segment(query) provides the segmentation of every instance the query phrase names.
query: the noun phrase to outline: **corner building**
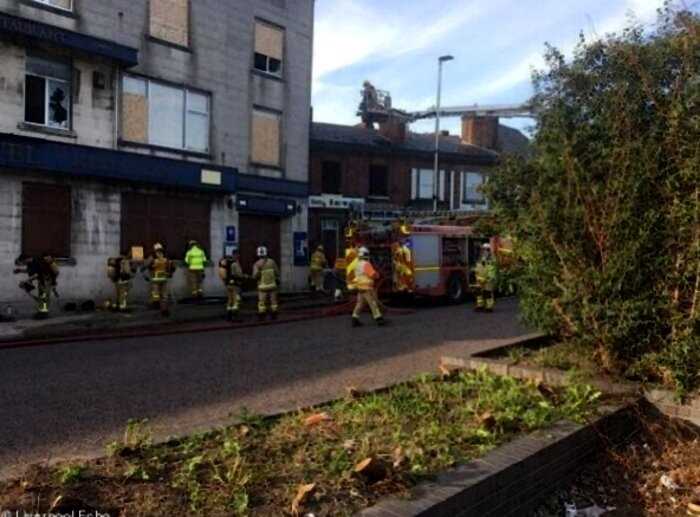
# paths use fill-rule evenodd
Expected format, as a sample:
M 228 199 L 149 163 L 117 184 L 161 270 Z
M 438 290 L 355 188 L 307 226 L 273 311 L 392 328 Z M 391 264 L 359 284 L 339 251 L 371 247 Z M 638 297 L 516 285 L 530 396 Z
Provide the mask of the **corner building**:
M 187 240 L 196 239 L 204 246 L 212 264 L 207 272 L 205 290 L 217 294 L 222 290 L 214 269 L 226 246 L 240 246 L 244 268 L 251 269 L 256 246 L 264 243 L 281 266 L 284 289 L 297 289 L 305 284 L 311 74 L 314 0 L 0 0 L 0 260 L 0 303 L 25 300 L 12 273 L 14 260 L 21 253 L 35 254 L 48 251 L 59 258 L 61 295 L 66 299 L 101 299 L 113 293 L 105 272 L 107 258 L 138 244 L 148 253 L 154 242 L 164 242 L 172 258 L 183 259 Z M 185 277 L 179 270 L 171 287 L 176 296 L 185 296 Z M 145 297 L 147 285 L 136 281 L 134 297 Z

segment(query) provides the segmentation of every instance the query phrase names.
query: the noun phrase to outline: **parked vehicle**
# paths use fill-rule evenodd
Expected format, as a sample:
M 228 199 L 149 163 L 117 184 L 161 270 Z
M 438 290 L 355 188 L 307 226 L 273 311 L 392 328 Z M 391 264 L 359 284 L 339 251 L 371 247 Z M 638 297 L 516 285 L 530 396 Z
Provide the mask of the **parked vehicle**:
M 482 244 L 490 241 L 495 249 L 500 239 L 476 235 L 472 227 L 428 224 L 408 224 L 398 221 L 386 224 L 354 223 L 346 232 L 349 248 L 363 246 L 370 249 L 373 264 L 382 276 L 378 284 L 378 292 L 383 295 L 404 293 L 416 296 L 445 297 L 455 303 L 460 302 L 475 283 L 474 268 L 478 260 Z M 349 264 L 344 260 L 338 260 L 335 267 L 342 273 Z

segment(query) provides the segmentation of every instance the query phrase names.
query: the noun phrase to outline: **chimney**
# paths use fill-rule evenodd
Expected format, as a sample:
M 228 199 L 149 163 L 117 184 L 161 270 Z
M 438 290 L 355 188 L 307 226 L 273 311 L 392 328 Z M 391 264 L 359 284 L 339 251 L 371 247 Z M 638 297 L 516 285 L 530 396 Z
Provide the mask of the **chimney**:
M 399 144 L 405 142 L 407 131 L 406 122 L 394 117 L 390 117 L 384 122 L 379 122 L 379 134 L 390 140 L 393 144 Z
M 462 117 L 462 143 L 469 144 L 493 150 L 497 149 L 499 120 L 498 117 L 466 115 Z

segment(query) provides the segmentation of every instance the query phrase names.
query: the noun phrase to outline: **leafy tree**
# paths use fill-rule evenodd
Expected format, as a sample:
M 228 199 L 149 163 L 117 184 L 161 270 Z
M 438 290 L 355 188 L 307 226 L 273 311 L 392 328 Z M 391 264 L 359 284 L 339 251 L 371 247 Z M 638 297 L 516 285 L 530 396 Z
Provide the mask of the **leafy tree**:
M 569 62 L 555 47 L 546 47 L 546 70 L 533 74 L 535 93 L 532 102 L 538 113 L 531 157 L 510 159 L 493 176 L 487 189 L 503 232 L 514 236 L 520 264 L 518 284 L 524 318 L 542 329 L 589 347 L 603 368 L 620 375 L 640 364 L 651 364 L 683 393 L 697 385 L 700 361 L 700 21 L 693 13 L 673 10 L 668 4 L 660 13 L 655 30 L 649 34 L 641 26 L 631 26 L 620 34 L 589 42 L 582 36 Z

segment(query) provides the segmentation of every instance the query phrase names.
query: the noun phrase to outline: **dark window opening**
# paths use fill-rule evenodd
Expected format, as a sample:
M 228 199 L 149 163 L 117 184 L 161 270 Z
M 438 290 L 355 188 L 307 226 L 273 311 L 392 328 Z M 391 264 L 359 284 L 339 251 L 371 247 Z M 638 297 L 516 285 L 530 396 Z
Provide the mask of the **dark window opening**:
M 385 166 L 374 165 L 370 167 L 370 175 L 369 196 L 378 197 L 388 197 L 388 168 Z
M 70 257 L 71 247 L 71 188 L 58 185 L 31 183 L 24 183 L 22 195 L 22 252 L 33 257 L 47 252 L 55 257 L 66 258 Z
M 282 64 L 281 60 L 264 55 L 256 52 L 254 55 L 254 68 L 260 71 L 271 74 L 279 76 L 281 75 L 281 70 Z
M 341 164 L 338 162 L 328 162 L 324 161 L 322 164 L 322 193 L 327 194 L 341 194 L 341 185 L 342 181 L 341 174 Z
M 27 75 L 26 79 L 25 94 L 26 98 L 25 103 L 25 121 L 38 124 L 45 124 L 45 111 L 46 113 L 45 99 L 46 95 L 45 90 L 46 82 L 44 78 Z

